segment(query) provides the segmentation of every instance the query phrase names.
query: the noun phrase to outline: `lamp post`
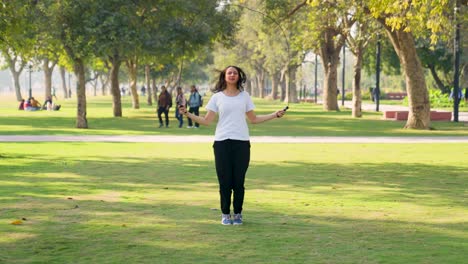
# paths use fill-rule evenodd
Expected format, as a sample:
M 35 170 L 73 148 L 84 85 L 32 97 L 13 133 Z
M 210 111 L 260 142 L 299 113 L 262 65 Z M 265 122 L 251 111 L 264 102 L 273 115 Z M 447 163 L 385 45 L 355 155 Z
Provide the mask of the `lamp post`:
M 376 86 L 374 92 L 373 90 L 371 96 L 373 96 L 376 103 L 376 111 L 379 112 L 380 89 L 380 61 L 381 51 L 380 34 L 377 34 L 377 40 L 376 59 Z
M 345 50 L 346 46 L 344 43 L 343 48 L 343 57 L 342 74 L 342 106 L 344 106 L 345 94 Z
M 32 70 L 32 66 L 30 63 L 28 67 L 29 75 L 29 98 L 33 97 L 32 96 L 32 80 L 31 76 Z
M 460 51 L 460 24 L 457 16 L 459 11 L 460 5 L 460 0 L 456 0 L 456 5 L 454 9 L 455 30 L 454 47 L 454 57 L 455 55 L 454 64 L 454 86 L 453 90 L 454 108 L 454 122 L 458 122 L 459 120 L 459 103 L 461 98 L 460 97 L 459 77 Z

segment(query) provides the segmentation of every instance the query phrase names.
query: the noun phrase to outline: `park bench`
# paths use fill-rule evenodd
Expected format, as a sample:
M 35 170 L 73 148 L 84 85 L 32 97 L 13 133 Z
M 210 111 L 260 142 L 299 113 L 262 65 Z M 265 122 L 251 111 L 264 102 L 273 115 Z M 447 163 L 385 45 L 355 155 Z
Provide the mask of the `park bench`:
M 399 92 L 389 92 L 391 93 L 386 93 L 385 98 L 385 99 L 394 100 L 400 100 L 404 99 L 407 95 L 407 93 L 401 92 L 397 93 Z
M 408 119 L 409 111 L 384 111 L 383 116 L 384 119 L 393 120 L 403 121 Z M 452 113 L 450 112 L 431 111 L 430 114 L 430 120 L 433 121 L 451 121 L 452 117 Z

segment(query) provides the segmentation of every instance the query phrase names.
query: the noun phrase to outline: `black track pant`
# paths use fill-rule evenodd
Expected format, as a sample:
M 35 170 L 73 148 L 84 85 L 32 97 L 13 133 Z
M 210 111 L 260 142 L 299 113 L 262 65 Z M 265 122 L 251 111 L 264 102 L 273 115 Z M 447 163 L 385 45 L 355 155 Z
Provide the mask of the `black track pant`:
M 167 126 L 169 125 L 169 121 L 168 114 L 169 110 L 165 107 L 159 107 L 157 112 L 160 125 L 163 125 L 162 113 L 164 113 L 165 117 L 165 125 Z
M 231 195 L 232 191 L 234 192 L 233 199 L 233 208 L 235 214 L 241 213 L 243 204 L 245 190 L 244 188 L 245 176 L 249 165 L 250 157 L 250 141 L 229 140 L 217 141 L 216 140 L 213 146 L 214 150 L 216 170 L 219 183 L 220 197 L 221 210 L 223 214 L 230 214 Z

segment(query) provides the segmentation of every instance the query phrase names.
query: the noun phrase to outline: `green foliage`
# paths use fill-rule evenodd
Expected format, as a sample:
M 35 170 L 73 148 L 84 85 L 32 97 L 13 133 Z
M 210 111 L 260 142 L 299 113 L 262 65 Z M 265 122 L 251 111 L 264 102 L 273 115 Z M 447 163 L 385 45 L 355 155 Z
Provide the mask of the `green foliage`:
M 443 92 L 439 90 L 429 90 L 429 96 L 431 108 L 446 108 L 453 107 L 454 102 L 452 101 L 454 100 L 449 97 L 449 94 L 445 93 L 441 93 Z M 461 107 L 465 107 L 466 106 L 466 102 L 462 99 L 460 102 L 459 106 Z
M 449 108 L 447 109 L 453 108 L 453 103 L 454 105 L 453 99 L 451 99 L 447 93 L 443 93 L 442 91 L 433 89 L 429 89 L 429 94 L 430 104 L 431 108 Z M 460 102 L 459 106 L 460 108 L 464 108 L 468 107 L 468 105 L 465 100 L 461 99 Z M 403 105 L 408 105 L 408 97 L 405 97 L 403 101 Z
M 448 14 L 451 13 L 451 7 L 448 1 L 417 0 L 411 1 L 376 0 L 375 0 L 368 0 L 367 4 L 372 16 L 376 18 L 384 19 L 385 23 L 392 31 L 397 30 L 411 31 L 413 35 L 419 37 L 421 36 L 430 37 L 431 43 L 435 43 L 438 39 L 443 38 L 447 39 L 450 35 L 451 25 Z
M 382 73 L 389 75 L 401 75 L 400 62 L 398 56 L 395 51 L 393 46 L 390 41 L 386 35 L 387 34 L 380 33 L 381 57 L 381 69 Z M 372 40 L 368 46 L 366 51 L 364 54 L 363 67 L 366 73 L 370 75 L 375 75 L 376 60 L 377 46 L 377 38 Z

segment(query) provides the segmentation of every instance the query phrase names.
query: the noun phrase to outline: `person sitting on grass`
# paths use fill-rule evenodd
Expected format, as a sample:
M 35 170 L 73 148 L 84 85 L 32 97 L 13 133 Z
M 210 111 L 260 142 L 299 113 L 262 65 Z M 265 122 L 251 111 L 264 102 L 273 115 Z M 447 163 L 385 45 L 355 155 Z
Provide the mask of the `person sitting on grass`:
M 42 109 L 43 110 L 47 110 L 52 111 L 53 109 L 53 104 L 51 96 L 48 96 L 43 104 Z
M 19 110 L 25 110 L 24 106 L 25 102 L 25 100 L 23 99 L 21 99 L 18 109 Z
M 30 97 L 32 98 L 28 99 L 28 104 L 26 105 L 28 105 L 25 109 L 25 110 L 30 111 L 36 111 L 41 109 L 41 105 L 34 97 Z

